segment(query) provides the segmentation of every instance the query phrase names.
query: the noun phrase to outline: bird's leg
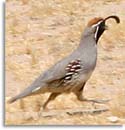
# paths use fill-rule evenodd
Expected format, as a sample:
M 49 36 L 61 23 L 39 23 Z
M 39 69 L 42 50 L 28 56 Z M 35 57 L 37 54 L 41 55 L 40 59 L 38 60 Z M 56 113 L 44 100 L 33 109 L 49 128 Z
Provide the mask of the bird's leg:
M 111 100 L 109 99 L 101 99 L 103 100 L 99 99 L 88 99 L 84 97 L 82 93 L 84 88 L 85 83 L 84 82 L 83 86 L 79 91 L 75 92 L 76 95 L 78 100 L 81 101 L 86 101 L 96 103 L 102 103 L 102 104 L 107 102 Z
M 78 100 L 81 101 L 86 101 L 96 103 L 102 103 L 102 104 L 107 102 L 111 100 L 109 99 L 101 99 L 103 100 L 99 99 L 88 99 L 84 97 L 83 98 L 82 91 L 78 91 L 80 92 L 75 93 L 77 97 Z
M 89 101 L 94 103 L 98 103 L 102 104 L 107 102 L 111 100 L 109 99 L 88 99 L 84 98 L 84 101 Z
M 51 101 L 55 99 L 60 93 L 51 93 L 51 94 L 45 103 L 44 102 L 43 109 L 46 109 L 47 104 Z

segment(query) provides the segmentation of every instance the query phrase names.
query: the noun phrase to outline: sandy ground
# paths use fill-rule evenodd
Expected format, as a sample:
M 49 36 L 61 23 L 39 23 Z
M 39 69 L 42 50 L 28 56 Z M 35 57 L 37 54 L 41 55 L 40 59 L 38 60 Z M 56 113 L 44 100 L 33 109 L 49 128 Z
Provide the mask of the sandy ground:
M 90 114 L 81 113 L 73 114 L 64 114 L 60 115 L 43 117 L 38 115 L 38 111 L 47 98 L 49 93 L 33 97 L 29 97 L 12 104 L 6 104 L 5 125 L 49 125 L 47 124 L 55 125 L 116 125 L 125 124 L 125 23 L 125 0 L 99 0 L 95 1 L 91 0 L 30 0 L 7 0 L 6 3 L 6 60 L 6 83 L 5 94 L 7 99 L 17 94 L 26 87 L 41 73 L 58 61 L 72 52 L 72 50 L 76 48 L 79 43 L 80 36 L 88 20 L 97 16 L 105 17 L 114 14 L 120 17 L 121 22 L 118 26 L 112 19 L 107 23 L 109 26 L 109 30 L 104 33 L 98 44 L 98 59 L 97 66 L 95 70 L 87 84 L 83 93 L 87 98 L 108 99 L 112 99 L 107 103 L 102 105 L 77 101 L 76 97 L 72 93 L 67 95 L 63 94 L 61 95 L 48 105 L 48 114 L 51 110 L 64 110 L 67 108 L 73 108 L 73 109 L 81 107 L 86 110 L 102 108 L 108 107 L 109 111 L 100 113 Z

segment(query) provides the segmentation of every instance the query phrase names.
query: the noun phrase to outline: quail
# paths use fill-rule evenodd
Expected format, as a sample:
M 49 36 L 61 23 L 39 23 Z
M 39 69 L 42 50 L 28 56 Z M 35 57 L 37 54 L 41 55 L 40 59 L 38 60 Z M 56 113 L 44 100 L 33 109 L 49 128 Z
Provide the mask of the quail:
M 43 108 L 45 109 L 48 103 L 53 100 L 59 95 L 62 93 L 67 93 L 72 92 L 76 95 L 78 100 L 81 101 L 89 101 L 98 102 L 102 102 L 97 100 L 91 99 L 86 99 L 82 94 L 82 92 L 87 81 L 90 77 L 95 68 L 97 59 L 97 44 L 99 39 L 104 32 L 107 28 L 106 21 L 109 19 L 113 19 L 118 23 L 120 23 L 120 20 L 118 16 L 113 15 L 105 18 L 98 17 L 92 18 L 94 19 L 90 20 L 85 28 L 83 33 L 81 37 L 80 43 L 78 46 L 71 54 L 60 61 L 43 73 L 37 78 L 35 80 L 31 85 L 22 92 L 16 96 L 11 98 L 11 99 L 7 102 L 12 103 L 19 99 L 29 96 L 43 93 L 50 92 L 51 93 L 49 97 L 45 103 L 44 102 Z

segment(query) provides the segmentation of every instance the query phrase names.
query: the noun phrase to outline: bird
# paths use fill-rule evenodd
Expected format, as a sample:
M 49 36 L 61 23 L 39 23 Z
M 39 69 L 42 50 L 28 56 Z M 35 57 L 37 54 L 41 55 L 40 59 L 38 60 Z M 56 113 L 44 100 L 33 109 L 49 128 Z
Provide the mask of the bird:
M 115 15 L 112 15 L 105 18 L 99 17 L 95 17 L 89 21 L 84 30 L 81 36 L 80 42 L 77 48 L 70 54 L 61 60 L 44 72 L 39 75 L 30 85 L 19 94 L 9 99 L 8 103 L 12 103 L 22 98 L 34 95 L 43 94 L 47 92 L 51 93 L 49 97 L 43 105 L 43 109 L 47 109 L 46 108 L 49 102 L 53 100 L 59 95 L 63 93 L 68 93 L 73 92 L 76 96 L 79 101 L 90 101 L 99 103 L 107 101 L 105 100 L 88 99 L 84 97 L 82 93 L 84 89 L 86 83 L 91 76 L 96 66 L 97 58 L 97 44 L 99 39 L 108 27 L 105 22 L 110 19 L 115 19 L 116 23 L 120 23 L 120 21 L 119 17 Z

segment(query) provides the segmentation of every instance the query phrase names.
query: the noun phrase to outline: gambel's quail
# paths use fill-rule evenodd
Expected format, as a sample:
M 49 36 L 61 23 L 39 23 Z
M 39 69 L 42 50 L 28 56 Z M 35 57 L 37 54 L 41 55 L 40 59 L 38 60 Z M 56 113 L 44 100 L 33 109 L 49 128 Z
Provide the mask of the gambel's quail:
M 103 102 L 104 100 L 85 99 L 82 95 L 82 92 L 87 81 L 90 77 L 96 65 L 97 57 L 97 43 L 100 37 L 107 28 L 105 24 L 107 20 L 111 18 L 116 20 L 115 21 L 120 24 L 120 20 L 119 17 L 115 16 L 109 16 L 104 19 L 100 17 L 95 18 L 91 20 L 90 20 L 83 33 L 81 37 L 81 40 L 79 45 L 76 50 L 75 50 L 67 57 L 58 62 L 53 66 L 49 69 L 40 75 L 31 85 L 18 95 L 14 97 L 13 97 L 9 100 L 9 104 L 19 99 L 23 98 L 27 96 L 39 94 L 47 92 L 51 92 L 51 93 L 47 101 L 44 103 L 43 108 L 45 108 L 49 102 L 50 101 L 55 99 L 59 94 L 64 93 L 72 92 L 77 95 L 78 100 L 83 101 Z

